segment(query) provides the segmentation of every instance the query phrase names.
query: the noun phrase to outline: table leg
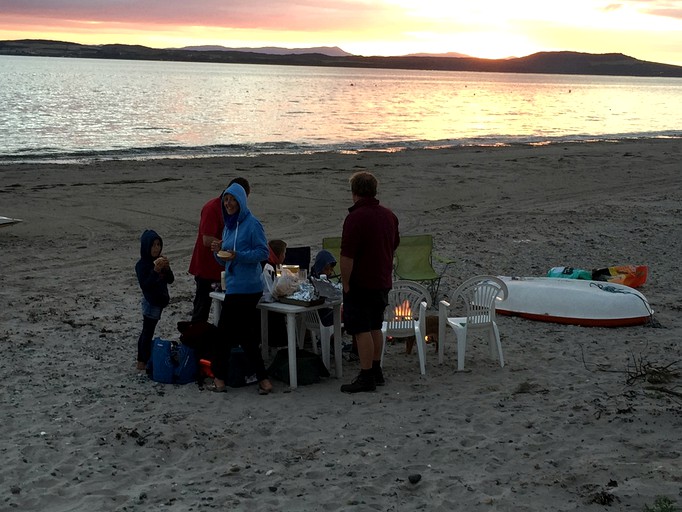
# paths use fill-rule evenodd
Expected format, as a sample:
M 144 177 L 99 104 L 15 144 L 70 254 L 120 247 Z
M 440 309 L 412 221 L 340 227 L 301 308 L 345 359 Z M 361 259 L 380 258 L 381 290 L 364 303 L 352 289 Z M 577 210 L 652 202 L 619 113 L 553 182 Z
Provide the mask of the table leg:
M 335 375 L 337 379 L 342 377 L 342 343 L 341 326 L 342 322 L 341 315 L 341 304 L 339 303 L 333 307 L 334 340 L 335 365 L 336 369 Z
M 213 310 L 212 320 L 214 325 L 217 326 L 219 325 L 220 315 L 221 317 L 222 304 L 223 304 L 221 300 L 214 298 L 212 298 Z
M 305 335 L 307 330 L 303 316 L 304 315 L 297 315 L 297 342 L 300 349 L 304 348 Z M 313 352 L 317 353 L 316 349 L 313 349 Z
M 297 370 L 296 359 L 297 343 L 296 314 L 292 313 L 287 313 L 287 327 L 288 347 L 289 369 L 290 388 L 293 389 L 297 388 Z

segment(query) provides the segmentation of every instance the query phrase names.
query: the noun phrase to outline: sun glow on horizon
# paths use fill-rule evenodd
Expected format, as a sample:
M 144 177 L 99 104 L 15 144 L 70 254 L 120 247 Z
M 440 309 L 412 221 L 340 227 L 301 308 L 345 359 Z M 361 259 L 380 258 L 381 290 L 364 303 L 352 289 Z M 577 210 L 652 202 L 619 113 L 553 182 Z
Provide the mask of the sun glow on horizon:
M 0 39 L 49 39 L 88 44 L 136 44 L 158 48 L 172 48 L 195 45 L 220 45 L 228 47 L 252 47 L 275 46 L 290 48 L 337 46 L 352 54 L 368 56 L 395 56 L 416 53 L 444 54 L 450 52 L 482 58 L 520 57 L 541 51 L 567 50 L 594 53 L 623 53 L 643 60 L 682 65 L 682 2 L 669 0 L 623 0 L 619 3 L 599 4 L 591 0 L 575 0 L 559 8 L 543 0 L 483 0 L 465 5 L 449 0 L 316 0 L 284 6 L 279 2 L 265 0 L 266 14 L 254 12 L 252 2 L 233 0 L 228 10 L 220 0 L 201 0 L 157 10 L 135 4 L 126 12 L 110 9 L 100 12 L 87 0 L 34 0 L 26 5 L 17 3 L 6 8 L 0 21 Z

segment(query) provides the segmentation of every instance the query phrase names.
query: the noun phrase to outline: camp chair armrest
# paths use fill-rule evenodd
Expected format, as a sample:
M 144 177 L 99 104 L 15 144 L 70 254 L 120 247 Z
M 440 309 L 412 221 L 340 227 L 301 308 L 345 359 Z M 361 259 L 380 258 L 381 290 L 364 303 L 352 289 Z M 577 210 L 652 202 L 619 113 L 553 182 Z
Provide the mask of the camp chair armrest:
M 447 269 L 449 265 L 456 263 L 456 260 L 448 259 L 446 259 L 438 255 L 434 254 L 433 253 L 432 257 L 440 263 L 440 264 L 444 265 L 444 267 L 441 273 L 441 277 L 444 274 Z

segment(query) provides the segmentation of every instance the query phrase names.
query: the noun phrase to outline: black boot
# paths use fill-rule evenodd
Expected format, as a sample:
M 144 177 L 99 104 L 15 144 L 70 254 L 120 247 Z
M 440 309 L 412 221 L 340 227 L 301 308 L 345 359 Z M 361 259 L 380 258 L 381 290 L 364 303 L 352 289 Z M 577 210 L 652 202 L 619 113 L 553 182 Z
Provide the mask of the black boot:
M 352 393 L 375 391 L 376 387 L 373 371 L 374 370 L 370 369 L 368 370 L 361 370 L 357 378 L 352 381 L 351 384 L 346 384 L 341 386 L 341 392 Z
M 372 370 L 374 378 L 375 384 L 377 386 L 381 386 L 385 385 L 385 381 L 382 370 L 381 365 L 381 361 L 373 361 Z

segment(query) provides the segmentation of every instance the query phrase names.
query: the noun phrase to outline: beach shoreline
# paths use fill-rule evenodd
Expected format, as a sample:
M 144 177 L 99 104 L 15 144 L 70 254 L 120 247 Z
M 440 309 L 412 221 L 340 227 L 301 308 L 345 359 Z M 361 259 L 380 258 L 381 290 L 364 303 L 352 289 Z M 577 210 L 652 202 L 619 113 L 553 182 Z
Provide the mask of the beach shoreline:
M 88 164 L 17 164 L 0 166 L 0 215 L 24 220 L 0 230 L 2 262 L 0 299 L 4 420 L 0 425 L 5 463 L 0 471 L 3 507 L 31 511 L 92 510 L 417 510 L 604 510 L 641 510 L 662 495 L 682 503 L 680 491 L 682 424 L 682 343 L 682 290 L 677 277 L 682 244 L 682 138 L 533 146 L 481 147 L 347 154 L 326 153 L 132 161 L 101 161 Z M 456 352 L 451 332 L 446 345 L 446 362 L 441 366 L 432 345 L 427 346 L 426 376 L 419 376 L 418 357 L 399 344 L 388 345 L 385 363 L 386 386 L 375 393 L 352 396 L 339 393 L 339 386 L 356 374 L 357 363 L 343 361 L 344 377 L 290 391 L 276 380 L 274 394 L 260 398 L 252 386 L 214 395 L 193 385 L 177 386 L 154 383 L 134 371 L 136 343 L 140 327 L 139 290 L 134 274 L 141 232 L 149 227 L 160 233 L 176 277 L 156 335 L 177 340 L 176 322 L 189 319 L 195 283 L 187 271 L 202 205 L 236 176 L 245 176 L 253 187 L 248 206 L 263 223 L 267 236 L 320 250 L 323 237 L 338 236 L 351 199 L 348 178 L 362 168 L 379 178 L 379 200 L 398 214 L 401 235 L 432 233 L 437 256 L 454 261 L 443 278 L 443 296 L 473 275 L 544 275 L 554 265 L 594 268 L 622 264 L 647 264 L 650 276 L 641 290 L 650 302 L 660 327 L 584 328 L 504 317 L 499 322 L 506 367 L 491 359 L 483 339 L 468 345 L 465 372 L 456 372 Z M 652 384 L 636 372 L 671 365 L 671 381 Z M 407 477 L 418 474 L 422 479 L 414 485 Z
M 551 137 L 535 135 L 521 136 L 501 136 L 497 135 L 449 140 L 411 140 L 376 142 L 350 141 L 317 145 L 287 142 L 199 146 L 160 146 L 84 151 L 33 153 L 27 150 L 16 154 L 0 154 L 0 169 L 9 166 L 50 166 L 89 165 L 107 162 L 138 162 L 174 160 L 189 160 L 285 157 L 290 158 L 305 154 L 314 155 L 363 155 L 425 151 L 456 151 L 462 149 L 478 149 L 528 147 L 562 145 L 585 145 L 677 140 L 682 139 L 682 134 L 674 130 L 666 130 L 661 132 L 630 134 L 568 135 Z

